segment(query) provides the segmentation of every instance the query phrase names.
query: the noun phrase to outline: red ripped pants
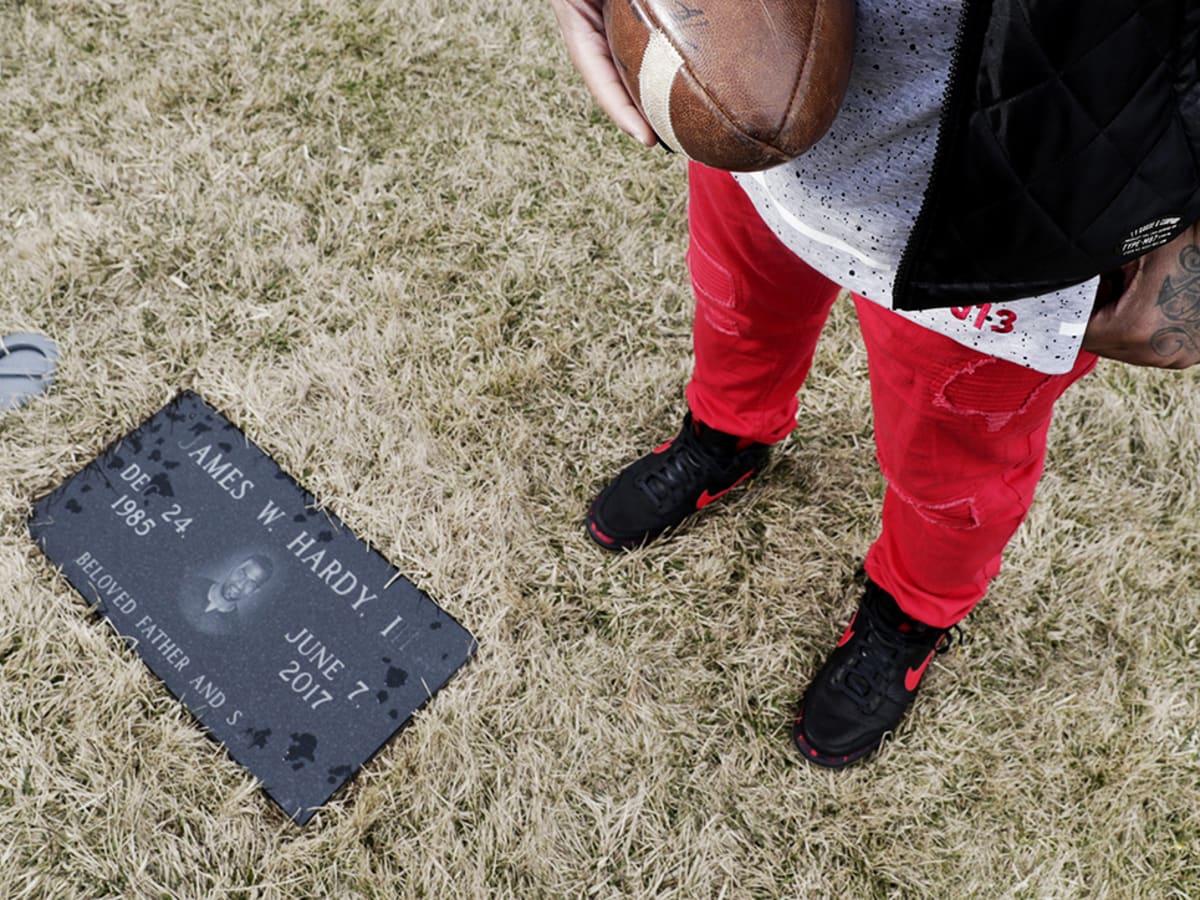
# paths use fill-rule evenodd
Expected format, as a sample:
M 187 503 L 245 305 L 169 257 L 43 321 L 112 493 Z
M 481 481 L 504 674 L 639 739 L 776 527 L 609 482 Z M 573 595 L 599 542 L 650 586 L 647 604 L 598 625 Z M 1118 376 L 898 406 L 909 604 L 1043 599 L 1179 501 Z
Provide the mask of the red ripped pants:
M 881 533 L 866 555 L 866 570 L 872 580 L 888 591 L 907 614 L 929 625 L 945 628 L 963 618 L 982 597 L 999 569 L 1003 549 L 1028 512 L 1043 468 L 1048 430 L 1055 400 L 1096 364 L 1096 356 L 1083 351 L 1071 372 L 1053 377 L 979 353 L 855 295 L 855 303 L 868 355 L 878 461 L 888 484 L 883 505 Z M 694 327 L 695 369 L 686 394 L 693 415 L 719 430 L 767 443 L 780 442 L 795 426 L 797 394 L 809 370 L 817 339 L 840 288 L 797 257 L 768 229 L 731 175 L 692 164 L 689 171 L 689 266 L 696 303 Z

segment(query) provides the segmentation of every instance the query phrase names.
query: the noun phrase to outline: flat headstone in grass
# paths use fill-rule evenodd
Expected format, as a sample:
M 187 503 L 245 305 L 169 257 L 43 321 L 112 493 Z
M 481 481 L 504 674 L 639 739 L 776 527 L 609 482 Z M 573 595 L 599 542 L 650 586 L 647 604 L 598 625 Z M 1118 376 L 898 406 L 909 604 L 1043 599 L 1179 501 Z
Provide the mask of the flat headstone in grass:
M 39 546 L 85 600 L 117 630 L 166 686 L 296 822 L 303 825 L 475 652 L 473 636 L 329 512 L 238 429 L 194 392 L 184 392 L 34 506 L 28 528 Z

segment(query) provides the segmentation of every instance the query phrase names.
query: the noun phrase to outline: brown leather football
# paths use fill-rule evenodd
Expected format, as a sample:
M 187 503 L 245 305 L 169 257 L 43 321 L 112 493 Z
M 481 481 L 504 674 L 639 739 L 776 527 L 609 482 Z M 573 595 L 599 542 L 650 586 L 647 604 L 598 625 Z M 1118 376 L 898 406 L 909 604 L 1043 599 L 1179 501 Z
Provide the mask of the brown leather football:
M 854 44 L 854 0 L 604 0 L 603 11 L 608 41 L 625 86 L 664 145 L 711 167 L 737 171 L 757 171 L 796 158 L 819 140 L 833 123 L 847 87 Z

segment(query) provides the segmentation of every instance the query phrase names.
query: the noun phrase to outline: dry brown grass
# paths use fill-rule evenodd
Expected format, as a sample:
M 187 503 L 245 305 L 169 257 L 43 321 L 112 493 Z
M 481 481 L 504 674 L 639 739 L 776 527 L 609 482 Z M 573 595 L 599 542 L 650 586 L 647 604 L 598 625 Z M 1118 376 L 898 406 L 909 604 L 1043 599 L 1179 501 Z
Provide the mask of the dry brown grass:
M 757 490 L 652 551 L 604 557 L 581 534 L 587 499 L 619 465 L 676 427 L 687 370 L 689 298 L 684 287 L 681 165 L 627 143 L 591 109 L 540 2 L 31 1 L 0 4 L 0 332 L 41 330 L 60 342 L 65 361 L 53 394 L 0 422 L 0 896 L 11 897 L 1156 897 L 1200 895 L 1200 624 L 1196 612 L 1200 406 L 1194 375 L 1104 368 L 1063 402 L 1041 497 L 989 599 L 969 621 L 970 644 L 938 664 L 914 713 L 875 762 L 835 775 L 806 767 L 787 744 L 789 710 L 855 600 L 851 574 L 874 532 L 882 484 L 873 467 L 864 360 L 848 304 L 836 309 L 804 399 L 801 425 Z M 49 569 L 23 531 L 28 504 L 183 387 L 197 388 L 478 635 L 481 654 L 306 830 L 296 830 Z

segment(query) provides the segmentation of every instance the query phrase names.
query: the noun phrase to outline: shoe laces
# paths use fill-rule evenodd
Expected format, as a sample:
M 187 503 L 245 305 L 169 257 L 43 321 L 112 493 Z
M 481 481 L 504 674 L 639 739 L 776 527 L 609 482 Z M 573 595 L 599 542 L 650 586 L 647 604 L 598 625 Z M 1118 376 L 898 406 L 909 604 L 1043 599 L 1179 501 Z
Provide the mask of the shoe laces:
M 659 456 L 658 465 L 643 477 L 641 487 L 660 508 L 675 505 L 696 489 L 697 484 L 704 481 L 707 469 L 712 465 L 702 457 L 703 451 L 698 445 L 689 427 L 684 429 Z
M 957 624 L 946 629 L 926 628 L 919 631 L 905 631 L 885 625 L 874 611 L 864 610 L 861 638 L 856 652 L 847 663 L 840 684 L 843 694 L 853 702 L 865 716 L 872 714 L 889 694 L 889 688 L 893 688 L 903 677 L 903 670 L 913 664 L 916 653 L 942 655 L 948 652 L 956 642 L 960 644 L 962 633 Z

